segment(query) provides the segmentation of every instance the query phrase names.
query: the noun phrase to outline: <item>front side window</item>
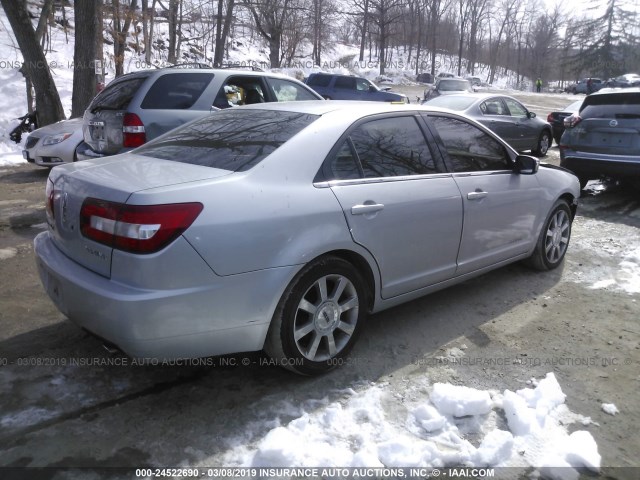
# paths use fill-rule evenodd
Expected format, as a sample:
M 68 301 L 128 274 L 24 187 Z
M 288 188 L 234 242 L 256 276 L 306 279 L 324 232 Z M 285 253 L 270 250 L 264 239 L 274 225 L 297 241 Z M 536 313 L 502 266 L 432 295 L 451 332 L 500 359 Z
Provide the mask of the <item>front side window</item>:
M 505 99 L 505 102 L 509 110 L 511 116 L 516 117 L 526 117 L 528 113 L 525 107 L 518 102 L 514 100 L 510 99 Z
M 274 95 L 278 102 L 297 101 L 318 100 L 318 98 L 305 88 L 293 82 L 284 79 L 274 78 L 268 78 L 268 82 Z
M 476 126 L 462 120 L 441 116 L 429 116 L 428 120 L 432 123 L 443 142 L 450 161 L 451 167 L 454 172 L 465 172 L 488 171 L 511 169 L 511 161 L 503 145 Z
M 393 117 L 370 121 L 359 126 L 349 135 L 352 141 L 363 169 L 365 177 L 369 178 L 427 174 L 436 173 L 434 161 L 423 134 L 415 118 L 408 116 L 404 117 Z
M 158 138 L 135 150 L 136 154 L 184 163 L 234 171 L 245 171 L 253 167 L 319 117 L 313 115 L 291 112 L 260 110 L 229 109 L 214 113 L 178 128 Z
M 356 87 L 358 91 L 369 91 L 371 85 L 366 79 L 359 78 L 356 82 Z

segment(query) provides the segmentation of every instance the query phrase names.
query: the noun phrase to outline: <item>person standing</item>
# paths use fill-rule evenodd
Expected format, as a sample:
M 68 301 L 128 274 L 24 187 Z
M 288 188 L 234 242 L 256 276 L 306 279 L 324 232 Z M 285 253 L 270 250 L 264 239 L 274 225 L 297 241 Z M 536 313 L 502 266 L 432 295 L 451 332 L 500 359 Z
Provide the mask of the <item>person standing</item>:
M 586 89 L 587 95 L 590 95 L 593 91 L 593 85 L 592 78 L 589 77 L 587 80 L 586 85 Z
M 542 82 L 541 78 L 539 76 L 536 81 L 536 89 L 537 93 L 539 93 L 541 92 Z

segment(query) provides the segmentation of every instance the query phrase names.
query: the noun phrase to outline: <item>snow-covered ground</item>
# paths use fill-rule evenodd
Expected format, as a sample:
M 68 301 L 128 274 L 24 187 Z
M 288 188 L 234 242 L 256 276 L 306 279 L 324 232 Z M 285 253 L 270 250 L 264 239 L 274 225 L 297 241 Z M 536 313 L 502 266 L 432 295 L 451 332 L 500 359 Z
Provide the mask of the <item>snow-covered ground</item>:
M 548 373 L 544 379 L 529 379 L 527 388 L 514 391 L 487 391 L 446 383 L 430 384 L 426 376 L 410 379 L 404 391 L 392 390 L 387 383 L 371 384 L 343 391 L 340 400 L 317 399 L 300 405 L 286 402 L 271 407 L 274 417 L 258 423 L 237 438 L 226 439 L 227 451 L 220 457 L 212 458 L 201 452 L 197 454 L 201 466 L 216 464 L 243 467 L 291 467 L 382 468 L 417 467 L 440 468 L 449 466 L 536 468 L 544 478 L 578 479 L 578 468 L 585 468 L 598 473 L 601 460 L 596 443 L 590 433 L 579 428 L 593 423 L 591 419 L 571 412 L 565 404 L 565 396 L 553 373 Z M 569 434 L 569 426 L 578 426 Z M 262 402 L 256 409 L 265 409 Z

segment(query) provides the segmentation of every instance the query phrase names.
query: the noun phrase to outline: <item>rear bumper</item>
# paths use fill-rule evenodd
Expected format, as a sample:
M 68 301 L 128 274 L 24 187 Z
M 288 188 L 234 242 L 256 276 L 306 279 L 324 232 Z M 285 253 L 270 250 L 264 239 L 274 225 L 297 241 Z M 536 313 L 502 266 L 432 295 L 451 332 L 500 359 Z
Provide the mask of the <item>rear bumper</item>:
M 97 158 L 101 158 L 107 156 L 107 155 L 96 152 L 85 142 L 83 140 L 78 146 L 76 150 L 76 154 L 77 160 L 88 160 Z
M 298 269 L 294 267 L 278 268 L 225 277 L 216 277 L 205 285 L 169 290 L 152 290 L 129 286 L 94 273 L 65 256 L 55 245 L 48 232 L 43 232 L 34 239 L 34 246 L 40 278 L 48 294 L 60 311 L 73 322 L 115 345 L 132 357 L 148 359 L 183 359 L 258 350 L 262 349 L 273 313 L 284 289 Z
M 616 155 L 610 155 L 575 151 L 561 146 L 561 158 L 560 165 L 575 173 L 579 177 L 589 177 L 594 178 L 602 175 L 616 177 L 640 177 L 640 157 L 624 157 Z

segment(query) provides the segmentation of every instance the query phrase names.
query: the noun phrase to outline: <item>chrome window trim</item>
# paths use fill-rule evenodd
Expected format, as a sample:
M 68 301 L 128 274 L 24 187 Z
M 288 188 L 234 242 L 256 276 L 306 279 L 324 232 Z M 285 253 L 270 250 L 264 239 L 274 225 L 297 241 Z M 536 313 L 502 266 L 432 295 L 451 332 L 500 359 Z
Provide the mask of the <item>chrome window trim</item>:
M 316 188 L 327 188 L 339 186 L 382 183 L 403 181 L 422 180 L 442 178 L 452 178 L 453 174 L 450 172 L 443 172 L 443 173 L 412 175 L 381 177 L 367 178 L 351 179 L 335 180 L 318 182 L 314 182 L 313 185 Z

